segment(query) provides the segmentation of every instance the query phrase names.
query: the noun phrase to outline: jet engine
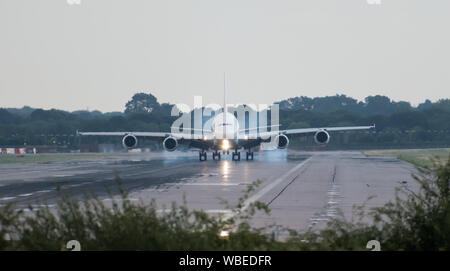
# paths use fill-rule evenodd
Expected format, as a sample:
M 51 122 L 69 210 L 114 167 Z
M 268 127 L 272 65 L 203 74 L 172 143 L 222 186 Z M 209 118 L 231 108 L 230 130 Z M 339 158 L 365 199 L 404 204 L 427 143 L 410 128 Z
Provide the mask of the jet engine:
M 137 137 L 131 134 L 128 134 L 124 136 L 122 142 L 123 146 L 128 149 L 136 147 L 138 143 Z
M 176 138 L 172 137 L 166 137 L 163 142 L 163 146 L 165 150 L 170 152 L 175 150 L 177 148 L 178 144 L 178 142 Z
M 327 144 L 330 140 L 330 136 L 328 132 L 324 130 L 320 130 L 316 132 L 314 136 L 314 139 L 317 144 Z
M 289 140 L 287 136 L 282 134 L 281 135 L 277 135 L 275 139 L 276 144 L 279 149 L 285 149 L 289 144 Z

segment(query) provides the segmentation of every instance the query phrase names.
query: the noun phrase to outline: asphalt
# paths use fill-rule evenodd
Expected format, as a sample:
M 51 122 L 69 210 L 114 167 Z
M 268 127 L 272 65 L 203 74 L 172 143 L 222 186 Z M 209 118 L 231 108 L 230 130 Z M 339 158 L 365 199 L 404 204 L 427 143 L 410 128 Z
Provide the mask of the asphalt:
M 270 216 L 258 212 L 252 220 L 253 225 L 259 227 L 275 224 L 285 227 L 301 230 L 322 227 L 329 219 L 341 214 L 348 218 L 352 216 L 353 206 L 365 203 L 368 208 L 382 205 L 395 198 L 395 188 L 406 187 L 416 191 L 417 185 L 410 175 L 416 171 L 411 165 L 391 157 L 367 157 L 359 152 L 302 152 L 277 150 L 255 153 L 254 161 L 231 161 L 231 157 L 226 157 L 221 161 L 211 161 L 199 162 L 197 152 L 152 153 L 111 156 L 111 159 L 67 160 L 41 164 L 12 164 L 0 165 L 0 206 L 14 201 L 17 208 L 25 208 L 30 205 L 38 208 L 43 204 L 53 206 L 63 193 L 78 197 L 87 192 L 94 193 L 106 202 L 117 196 L 118 190 L 117 180 L 120 179 L 120 186 L 130 192 L 130 200 L 147 204 L 154 198 L 160 211 L 166 211 L 174 201 L 180 204 L 184 202 L 191 208 L 225 216 L 233 216 L 229 209 L 238 203 L 248 186 L 258 180 L 260 183 L 244 202 L 242 210 L 258 201 L 268 204 L 271 211 Z

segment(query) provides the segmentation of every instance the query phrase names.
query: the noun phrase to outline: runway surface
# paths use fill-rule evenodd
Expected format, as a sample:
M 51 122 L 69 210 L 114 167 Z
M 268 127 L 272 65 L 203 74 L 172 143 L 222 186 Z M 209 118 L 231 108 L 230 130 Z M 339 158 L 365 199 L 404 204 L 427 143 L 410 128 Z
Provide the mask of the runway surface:
M 318 227 L 342 211 L 346 217 L 351 217 L 353 204 L 361 204 L 370 196 L 376 196 L 367 203 L 367 207 L 380 206 L 395 197 L 395 187 L 407 186 L 413 190 L 417 190 L 417 185 L 410 175 L 416 170 L 409 164 L 390 157 L 366 157 L 359 152 L 302 152 L 277 150 L 275 151 L 255 153 L 255 160 L 234 162 L 227 155 L 223 161 L 214 161 L 198 162 L 198 153 L 156 153 L 121 155 L 111 155 L 110 159 L 77 160 L 73 159 L 42 164 L 12 164 L 0 165 L 0 206 L 13 201 L 19 209 L 31 205 L 37 208 L 43 204 L 54 206 L 62 191 L 77 197 L 86 192 L 93 192 L 106 202 L 111 200 L 106 191 L 110 189 L 114 196 L 117 192 L 116 176 L 120 176 L 123 188 L 129 191 L 131 200 L 147 203 L 155 199 L 162 212 L 174 202 L 182 203 L 185 196 L 188 207 L 203 210 L 209 213 L 230 216 L 229 208 L 223 204 L 222 200 L 226 200 L 231 205 L 235 205 L 249 184 L 257 180 L 262 182 L 245 202 L 244 208 L 253 202 L 260 201 L 269 204 L 271 211 L 270 217 L 258 212 L 252 222 L 253 226 L 263 226 L 275 223 L 282 226 L 301 230 Z

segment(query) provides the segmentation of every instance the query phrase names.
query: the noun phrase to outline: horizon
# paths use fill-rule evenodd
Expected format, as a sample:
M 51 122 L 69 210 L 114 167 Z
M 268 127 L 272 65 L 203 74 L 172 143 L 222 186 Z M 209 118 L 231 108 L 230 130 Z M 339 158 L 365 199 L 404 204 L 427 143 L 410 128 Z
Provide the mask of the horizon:
M 79 111 L 92 112 L 99 112 L 103 114 L 112 113 L 124 113 L 126 101 L 121 111 L 117 110 L 113 111 L 104 111 L 97 109 L 79 109 L 71 110 L 60 108 L 48 108 L 36 107 L 28 105 L 24 105 L 20 107 L 4 107 L 0 106 L 0 109 L 16 109 L 20 110 L 21 109 L 28 108 L 36 110 L 36 109 L 51 110 L 56 110 L 65 111 L 70 113 Z M 311 97 L 309 96 L 301 96 L 289 97 L 285 99 L 276 101 L 269 104 L 269 106 L 283 101 L 287 101 L 288 99 L 292 99 L 304 97 L 312 99 L 319 98 L 323 98 L 340 96 L 344 96 L 348 98 L 355 99 L 357 103 L 361 102 L 365 103 L 364 99 L 360 100 L 345 94 L 338 94 L 338 93 L 334 95 L 320 96 Z M 371 95 L 364 97 L 365 98 L 372 96 L 383 96 L 389 98 L 392 103 L 406 102 L 410 104 L 412 108 L 417 108 L 421 104 L 425 103 L 428 100 L 433 103 L 435 103 L 441 100 L 445 100 L 450 98 L 439 98 L 434 101 L 430 99 L 426 99 L 421 102 L 414 104 L 409 101 L 403 100 L 395 100 L 388 96 L 379 94 Z M 155 95 L 151 93 L 142 92 L 138 92 L 134 94 L 140 93 L 144 93 L 153 95 L 158 100 L 156 101 L 160 104 L 166 103 L 170 105 L 176 105 L 176 103 L 166 102 L 161 102 Z M 241 105 L 245 105 L 245 103 L 227 103 L 227 105 L 232 106 Z M 204 104 L 203 103 L 203 107 L 206 107 L 212 103 Z M 193 109 L 198 107 L 191 106 Z M 194 98 L 193 96 L 192 103 L 193 105 Z M 184 103 L 189 106 L 189 103 Z M 220 102 L 216 104 L 221 105 Z M 127 102 L 132 98 L 130 98 Z

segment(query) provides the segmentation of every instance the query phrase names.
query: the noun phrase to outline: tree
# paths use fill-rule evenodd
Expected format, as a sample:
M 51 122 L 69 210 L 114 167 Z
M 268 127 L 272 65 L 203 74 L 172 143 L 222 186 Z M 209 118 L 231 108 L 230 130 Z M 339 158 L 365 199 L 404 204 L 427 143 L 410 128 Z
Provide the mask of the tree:
M 385 96 L 377 95 L 375 96 L 369 96 L 365 98 L 366 106 L 367 113 L 369 113 L 369 115 L 378 115 L 376 114 L 384 115 L 391 114 L 393 111 L 393 105 L 391 102 L 390 98 L 389 98 Z
M 432 103 L 429 99 L 428 100 L 427 98 L 425 102 L 418 105 L 418 109 L 421 110 L 425 110 L 431 108 L 433 104 Z
M 19 120 L 19 118 L 18 116 L 11 113 L 4 109 L 1 109 L 0 107 L 0 124 L 11 124 Z
M 149 93 L 150 94 L 142 93 L 138 93 L 134 95 L 133 95 L 132 99 L 126 103 L 125 108 L 126 106 L 125 112 L 126 114 L 133 113 L 150 113 L 159 110 L 161 106 L 158 102 L 156 97 Z

